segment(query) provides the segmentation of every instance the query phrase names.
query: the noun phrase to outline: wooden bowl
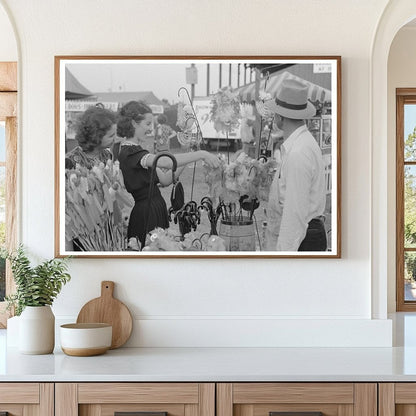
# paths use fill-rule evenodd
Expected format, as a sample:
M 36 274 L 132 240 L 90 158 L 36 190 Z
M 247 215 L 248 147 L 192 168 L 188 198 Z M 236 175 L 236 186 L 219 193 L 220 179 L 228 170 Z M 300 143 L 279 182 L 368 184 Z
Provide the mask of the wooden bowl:
M 60 335 L 61 347 L 64 353 L 73 356 L 91 356 L 103 354 L 111 347 L 112 335 L 112 326 L 105 323 L 72 323 L 70 324 L 65 324 L 60 326 Z

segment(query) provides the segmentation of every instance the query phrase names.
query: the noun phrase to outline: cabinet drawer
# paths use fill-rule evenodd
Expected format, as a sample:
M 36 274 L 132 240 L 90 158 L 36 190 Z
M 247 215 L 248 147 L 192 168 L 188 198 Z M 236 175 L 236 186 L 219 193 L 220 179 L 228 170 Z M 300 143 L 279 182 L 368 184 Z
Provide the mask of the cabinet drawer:
M 31 415 L 54 416 L 54 405 L 53 384 L 47 383 L 0 383 L 0 415 L 5 414 L 9 416 L 22 416 Z
M 219 383 L 217 387 L 217 416 L 279 416 L 279 413 L 296 416 L 301 415 L 309 416 L 322 414 L 322 416 L 377 416 L 377 385 L 373 383 L 233 383 Z
M 416 415 L 416 383 L 379 383 L 379 416 L 412 416 Z
M 303 383 L 239 383 L 233 385 L 233 394 L 234 402 L 243 404 L 266 403 L 289 403 L 293 402 L 300 403 L 333 403 L 352 404 L 354 400 L 353 384 L 349 383 L 313 383 L 309 384 Z
M 94 415 L 107 416 L 113 416 L 117 413 L 143 413 L 139 416 L 158 416 L 156 414 L 164 413 L 168 416 L 215 416 L 215 384 L 211 383 L 57 383 L 55 387 L 56 409 L 55 416 L 73 416 L 77 415 L 86 416 Z
M 38 404 L 40 400 L 39 383 L 0 383 L 0 403 L 11 403 L 34 404 Z
M 185 384 L 177 383 L 147 383 L 143 384 L 133 383 L 113 383 L 109 384 L 97 383 L 80 383 L 78 386 L 78 402 L 81 403 L 178 403 L 197 404 L 199 401 L 199 385 L 196 383 Z

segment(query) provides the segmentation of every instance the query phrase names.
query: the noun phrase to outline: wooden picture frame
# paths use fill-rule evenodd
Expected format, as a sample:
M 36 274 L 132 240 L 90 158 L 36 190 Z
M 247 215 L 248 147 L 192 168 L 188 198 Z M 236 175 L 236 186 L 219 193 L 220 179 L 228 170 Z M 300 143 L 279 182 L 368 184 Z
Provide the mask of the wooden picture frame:
M 341 258 L 341 57 L 335 56 L 55 56 L 55 256 L 164 258 L 177 257 L 202 258 Z M 145 223 L 155 221 L 153 209 L 146 219 L 131 213 L 131 206 L 138 206 L 149 199 L 129 188 L 138 183 L 135 177 L 131 182 L 123 155 L 137 150 L 136 139 L 140 141 L 140 151 L 148 150 L 152 154 L 168 151 L 177 160 L 185 196 L 183 209 L 171 213 L 171 226 L 151 230 Z M 101 148 L 92 146 L 81 132 L 86 110 L 93 107 L 116 113 L 116 138 L 106 158 L 89 163 Z M 276 150 L 290 135 L 287 123 L 282 131 L 276 121 L 283 122 L 278 112 L 283 105 L 286 119 L 305 120 L 295 135 L 306 134 L 315 151 L 316 166 L 304 167 L 301 158 L 289 163 L 288 150 Z M 152 123 L 140 139 L 136 130 L 131 136 L 121 127 L 122 107 L 130 101 L 143 101 L 152 112 Z M 321 229 L 327 246 L 318 248 L 313 237 L 305 251 L 297 251 L 315 220 Z M 140 168 L 135 165 L 131 169 L 145 169 L 148 192 L 153 159 L 140 153 Z M 163 156 L 158 160 L 157 178 L 160 183 L 172 162 Z M 172 186 L 164 188 L 154 184 L 151 191 L 160 192 L 169 209 Z M 281 100 L 285 90 L 303 97 L 300 105 Z M 301 186 L 289 185 L 289 169 L 302 173 Z M 132 231 L 133 216 L 145 228 L 147 237 L 139 237 L 139 230 Z M 163 139 L 161 124 L 170 126 L 169 141 Z M 303 213 L 293 220 L 287 220 L 286 216 L 299 210 Z M 278 204 L 267 201 L 269 195 L 278 198 Z M 269 193 L 276 186 L 285 191 Z M 278 237 L 279 221 L 285 222 Z M 306 116 L 305 107 L 315 110 Z M 286 208 L 292 199 L 295 208 Z M 193 161 L 183 168 L 186 158 Z M 134 120 L 135 129 L 141 120 Z M 102 136 L 93 143 L 102 143 Z M 293 92 L 299 87 L 303 92 Z

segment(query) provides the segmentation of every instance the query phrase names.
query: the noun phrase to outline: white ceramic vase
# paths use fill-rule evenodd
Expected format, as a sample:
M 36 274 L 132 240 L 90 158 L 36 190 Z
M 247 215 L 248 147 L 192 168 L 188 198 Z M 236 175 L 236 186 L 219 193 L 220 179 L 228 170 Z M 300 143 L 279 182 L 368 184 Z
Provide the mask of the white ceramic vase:
M 18 344 L 19 336 L 19 322 L 20 318 L 19 316 L 15 316 L 7 319 L 7 331 L 6 335 L 7 343 L 7 347 L 13 347 L 18 348 L 19 342 Z
M 19 352 L 26 354 L 48 354 L 53 352 L 55 339 L 55 318 L 50 306 L 26 306 L 21 315 L 19 321 Z

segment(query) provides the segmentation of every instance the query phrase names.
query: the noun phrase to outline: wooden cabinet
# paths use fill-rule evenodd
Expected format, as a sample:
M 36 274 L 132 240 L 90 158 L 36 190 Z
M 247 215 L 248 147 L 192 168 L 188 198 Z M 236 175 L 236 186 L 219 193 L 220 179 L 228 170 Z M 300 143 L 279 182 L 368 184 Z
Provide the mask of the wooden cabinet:
M 379 416 L 416 416 L 416 383 L 379 383 Z
M 56 383 L 55 388 L 55 416 L 113 416 L 117 412 L 129 412 L 132 416 L 135 412 L 149 412 L 153 414 L 166 412 L 167 416 L 215 416 L 215 383 L 130 383 L 124 382 L 122 383 Z M 147 416 L 144 413 L 140 416 Z
M 0 383 L 0 416 L 5 412 L 9 416 L 94 416 L 135 415 L 138 411 L 141 416 L 280 416 L 279 412 L 284 415 L 337 416 L 416 416 L 416 383 L 344 383 L 340 382 L 318 383 L 259 383 L 139 383 L 133 382 L 107 383 L 88 383 Z
M 303 414 L 329 416 L 377 416 L 377 406 L 378 390 L 377 383 L 210 383 L 56 383 L 55 388 L 55 416 L 113 416 L 119 413 L 133 415 L 137 412 L 144 412 L 140 416 L 146 416 L 146 412 L 165 414 L 169 416 L 278 416 L 278 412 L 284 412 L 298 416 Z M 386 414 L 382 416 L 392 416 L 392 414 Z
M 216 403 L 217 407 L 217 416 L 273 416 L 271 412 L 281 412 L 290 415 L 296 416 L 304 414 L 317 415 L 321 412 L 323 416 L 377 416 L 377 383 L 219 383 L 217 387 Z
M 54 387 L 53 383 L 0 383 L 0 415 L 17 416 L 54 416 Z

